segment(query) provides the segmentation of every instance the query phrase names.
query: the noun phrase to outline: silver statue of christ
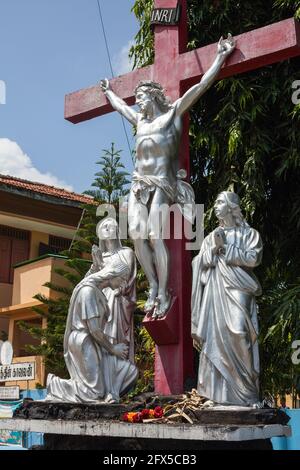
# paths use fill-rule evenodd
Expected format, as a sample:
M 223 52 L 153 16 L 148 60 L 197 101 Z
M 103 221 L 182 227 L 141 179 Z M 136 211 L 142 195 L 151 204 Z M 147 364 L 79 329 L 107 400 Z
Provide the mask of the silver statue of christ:
M 113 108 L 123 115 L 136 129 L 136 156 L 135 169 L 132 176 L 132 184 L 129 197 L 128 210 L 129 236 L 133 239 L 136 255 L 149 281 L 149 293 L 145 308 L 146 312 L 151 313 L 153 317 L 163 317 L 167 312 L 170 306 L 171 298 L 168 288 L 169 268 L 169 254 L 163 236 L 164 228 L 168 220 L 169 214 L 158 210 L 163 205 L 170 206 L 176 202 L 186 218 L 192 221 L 191 209 L 194 204 L 194 195 L 192 187 L 182 179 L 185 177 L 184 171 L 178 168 L 178 154 L 183 125 L 183 116 L 197 101 L 201 96 L 213 83 L 226 59 L 233 52 L 235 45 L 234 39 L 229 35 L 227 39 L 221 38 L 218 44 L 217 55 L 212 65 L 202 78 L 200 82 L 192 87 L 180 98 L 172 103 L 165 97 L 162 86 L 154 81 L 144 81 L 139 83 L 135 90 L 136 102 L 140 111 L 135 111 L 113 92 L 107 79 L 101 81 L 101 87 Z M 157 224 L 157 215 L 160 211 L 161 223 Z

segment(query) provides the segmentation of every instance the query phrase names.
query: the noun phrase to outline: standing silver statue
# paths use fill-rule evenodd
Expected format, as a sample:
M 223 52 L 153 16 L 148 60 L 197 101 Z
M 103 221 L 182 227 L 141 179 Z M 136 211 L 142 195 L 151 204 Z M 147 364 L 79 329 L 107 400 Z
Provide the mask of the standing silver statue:
M 94 246 L 92 251 L 93 263 L 85 277 L 75 288 L 71 297 L 64 339 L 64 356 L 70 379 L 66 380 L 49 374 L 47 380 L 47 401 L 57 401 L 91 403 L 103 402 L 108 403 L 118 402 L 121 395 L 127 392 L 134 384 L 139 373 L 134 363 L 133 319 L 132 315 L 135 307 L 135 288 L 136 266 L 134 253 L 131 249 L 122 246 L 119 237 L 117 224 L 114 219 L 108 218 L 99 223 L 96 231 L 100 241 L 99 247 Z
M 218 196 L 214 206 L 215 213 L 219 221 L 219 227 L 209 234 L 204 240 L 200 251 L 193 261 L 192 316 L 192 335 L 195 344 L 201 351 L 199 364 L 198 385 L 199 394 L 219 404 L 250 406 L 259 402 L 259 358 L 257 337 L 258 333 L 257 310 L 255 297 L 261 294 L 261 287 L 252 270 L 261 263 L 263 246 L 259 233 L 248 225 L 241 212 L 239 196 L 233 192 L 224 191 Z
M 152 312 L 154 317 L 162 317 L 166 314 L 171 302 L 171 297 L 168 289 L 169 267 L 169 254 L 163 238 L 163 232 L 169 216 L 168 212 L 162 212 L 162 222 L 158 225 L 158 208 L 164 205 L 169 206 L 174 203 L 178 203 L 180 210 L 187 219 L 191 221 L 193 217 L 191 208 L 194 204 L 194 193 L 192 187 L 181 179 L 186 178 L 186 172 L 178 168 L 178 154 L 183 125 L 183 116 L 213 83 L 226 59 L 233 52 L 235 45 L 234 39 L 229 35 L 227 39 L 220 39 L 216 58 L 209 70 L 204 74 L 200 82 L 192 87 L 180 98 L 171 104 L 164 94 L 162 86 L 158 83 L 151 81 L 144 81 L 139 83 L 135 90 L 136 102 L 139 108 L 138 112 L 131 108 L 111 90 L 110 85 L 107 79 L 101 81 L 101 87 L 112 106 L 136 127 L 136 157 L 135 170 L 132 177 L 132 185 L 129 197 L 128 210 L 129 233 L 134 242 L 135 252 L 149 282 L 149 293 L 145 308 L 145 312 Z

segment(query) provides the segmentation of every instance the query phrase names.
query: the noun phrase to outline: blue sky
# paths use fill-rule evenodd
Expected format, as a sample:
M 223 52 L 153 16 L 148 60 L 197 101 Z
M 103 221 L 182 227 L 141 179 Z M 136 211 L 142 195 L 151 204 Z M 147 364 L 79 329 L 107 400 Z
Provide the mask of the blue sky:
M 123 160 L 128 170 L 132 171 L 132 165 L 120 117 L 115 113 L 74 125 L 64 120 L 64 97 L 66 93 L 95 84 L 102 78 L 111 76 L 98 13 L 97 0 L 0 0 L 0 81 L 5 82 L 6 88 L 6 104 L 0 104 L 0 173 L 4 173 L 66 187 L 81 192 L 90 187 L 96 168 L 95 162 L 101 154 L 101 149 L 108 148 L 113 140 L 118 149 L 123 149 Z M 130 10 L 135 0 L 100 0 L 109 46 L 116 75 L 129 69 L 127 58 L 128 43 L 133 40 L 139 25 Z M 127 126 L 131 145 L 134 146 L 130 124 Z

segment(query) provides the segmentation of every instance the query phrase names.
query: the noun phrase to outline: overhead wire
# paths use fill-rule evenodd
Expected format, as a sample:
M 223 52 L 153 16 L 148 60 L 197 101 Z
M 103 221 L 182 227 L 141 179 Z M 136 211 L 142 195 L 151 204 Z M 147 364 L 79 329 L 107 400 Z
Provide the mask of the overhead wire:
M 112 65 L 111 57 L 106 33 L 103 18 L 102 12 L 100 4 L 100 0 L 97 0 L 98 9 L 104 40 L 110 69 L 112 78 L 114 78 L 115 77 Z M 124 117 L 121 114 L 121 119 L 129 151 L 131 158 L 133 157 L 133 153 L 129 140 L 128 134 L 126 128 Z

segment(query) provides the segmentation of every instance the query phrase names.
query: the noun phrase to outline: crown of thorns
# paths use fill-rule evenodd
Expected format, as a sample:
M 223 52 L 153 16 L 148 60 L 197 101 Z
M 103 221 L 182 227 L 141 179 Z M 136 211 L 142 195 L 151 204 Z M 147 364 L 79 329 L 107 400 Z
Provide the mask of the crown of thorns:
M 154 88 L 162 92 L 164 91 L 163 87 L 158 83 L 153 81 L 146 80 L 144 81 L 140 81 L 136 88 L 135 89 L 135 94 L 139 88 L 144 87 L 149 87 Z

